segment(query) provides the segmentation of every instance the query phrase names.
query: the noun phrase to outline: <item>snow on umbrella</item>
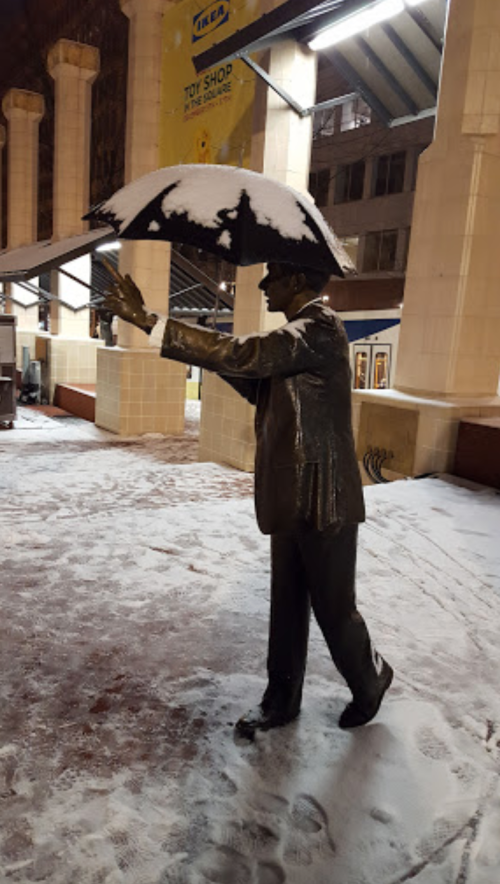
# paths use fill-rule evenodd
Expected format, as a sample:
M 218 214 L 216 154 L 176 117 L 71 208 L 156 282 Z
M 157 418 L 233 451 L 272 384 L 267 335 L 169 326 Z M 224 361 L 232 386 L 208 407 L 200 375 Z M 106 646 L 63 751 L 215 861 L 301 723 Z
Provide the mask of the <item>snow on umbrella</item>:
M 354 270 L 349 257 L 313 202 L 297 191 L 262 174 L 229 166 L 188 164 L 163 168 L 140 178 L 118 191 L 108 200 L 93 208 L 84 218 L 108 222 L 121 238 L 135 240 L 163 240 L 188 244 L 215 254 L 234 264 L 247 265 L 273 261 L 313 267 L 341 276 Z

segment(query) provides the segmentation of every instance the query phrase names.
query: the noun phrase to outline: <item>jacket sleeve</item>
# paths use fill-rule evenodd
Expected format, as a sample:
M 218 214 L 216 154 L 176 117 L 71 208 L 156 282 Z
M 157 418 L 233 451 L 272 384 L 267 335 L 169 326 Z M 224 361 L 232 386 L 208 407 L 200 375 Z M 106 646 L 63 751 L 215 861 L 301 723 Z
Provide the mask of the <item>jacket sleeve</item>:
M 191 326 L 176 320 L 169 320 L 166 326 L 161 353 L 163 357 L 199 366 L 227 377 L 223 379 L 236 378 L 258 379 L 275 376 L 289 376 L 306 371 L 320 370 L 331 348 L 325 347 L 324 334 L 320 328 L 321 324 L 310 318 L 300 319 L 290 322 L 276 331 L 239 337 Z

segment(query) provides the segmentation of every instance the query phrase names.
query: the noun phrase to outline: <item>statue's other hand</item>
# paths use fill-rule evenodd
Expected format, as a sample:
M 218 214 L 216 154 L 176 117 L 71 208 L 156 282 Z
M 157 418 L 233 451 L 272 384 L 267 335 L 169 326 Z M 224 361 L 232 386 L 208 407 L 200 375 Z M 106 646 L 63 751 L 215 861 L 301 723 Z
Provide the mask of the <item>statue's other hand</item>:
M 103 256 L 102 262 L 115 281 L 111 288 L 106 292 L 106 296 L 102 306 L 125 321 L 135 325 L 149 334 L 156 323 L 157 319 L 156 315 L 148 313 L 140 290 L 128 273 L 123 277 Z

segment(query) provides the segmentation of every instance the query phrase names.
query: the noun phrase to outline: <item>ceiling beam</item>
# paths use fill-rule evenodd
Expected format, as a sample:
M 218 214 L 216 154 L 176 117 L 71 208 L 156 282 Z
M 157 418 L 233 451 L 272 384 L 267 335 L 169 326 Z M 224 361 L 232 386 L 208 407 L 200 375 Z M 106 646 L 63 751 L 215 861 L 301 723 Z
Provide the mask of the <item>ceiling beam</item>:
M 389 69 L 373 49 L 363 37 L 357 36 L 355 39 L 356 44 L 364 55 L 370 62 L 411 114 L 417 114 L 419 109 L 417 104 L 408 93 Z
M 442 41 L 436 31 L 422 11 L 416 7 L 409 7 L 405 7 L 405 11 L 412 19 L 419 28 L 425 35 L 439 53 L 441 55 L 443 50 Z
M 438 89 L 437 85 L 421 64 L 414 54 L 396 31 L 392 25 L 386 22 L 381 24 L 382 29 L 388 38 L 399 52 L 412 70 L 435 100 L 437 98 Z

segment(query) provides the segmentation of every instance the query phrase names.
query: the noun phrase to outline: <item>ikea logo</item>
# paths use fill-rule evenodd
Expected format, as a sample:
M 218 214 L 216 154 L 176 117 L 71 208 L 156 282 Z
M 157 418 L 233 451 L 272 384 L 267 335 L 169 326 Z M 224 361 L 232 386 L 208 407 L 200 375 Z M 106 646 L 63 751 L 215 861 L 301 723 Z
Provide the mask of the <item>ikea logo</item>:
M 201 39 L 227 21 L 229 16 L 229 0 L 217 0 L 193 17 L 193 23 L 192 41 L 193 43 Z

